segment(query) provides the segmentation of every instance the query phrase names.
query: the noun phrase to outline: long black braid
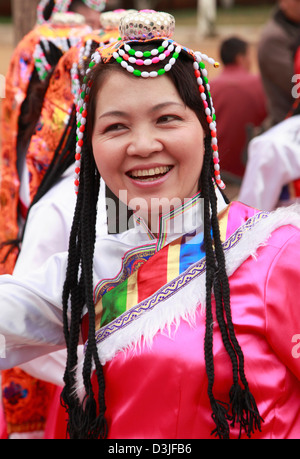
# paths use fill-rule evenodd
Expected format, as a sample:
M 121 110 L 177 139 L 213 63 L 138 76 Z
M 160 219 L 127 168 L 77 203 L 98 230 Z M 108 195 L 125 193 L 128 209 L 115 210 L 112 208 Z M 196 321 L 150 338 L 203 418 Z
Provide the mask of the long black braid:
M 62 400 L 69 413 L 69 434 L 71 438 L 105 438 L 107 434 L 107 425 L 105 419 L 105 383 L 95 341 L 95 313 L 93 301 L 93 260 L 95 241 L 96 212 L 100 178 L 95 165 L 89 138 L 92 132 L 95 100 L 100 84 L 97 80 L 109 65 L 99 64 L 96 68 L 90 98 L 89 111 L 82 155 L 82 165 L 77 203 L 70 241 L 68 267 L 63 299 L 65 334 L 68 352 L 67 364 L 65 374 L 65 387 L 62 394 Z M 212 417 L 216 426 L 212 433 L 221 438 L 230 438 L 230 427 L 234 427 L 236 423 L 240 425 L 240 434 L 243 428 L 248 436 L 261 426 L 261 420 L 253 397 L 250 392 L 244 370 L 244 357 L 235 335 L 231 314 L 229 281 L 226 271 L 225 259 L 220 234 L 217 211 L 217 200 L 215 188 L 213 159 L 210 132 L 208 128 L 193 71 L 192 64 L 187 56 L 182 55 L 168 75 L 173 81 L 186 105 L 196 112 L 205 131 L 205 148 L 204 161 L 199 184 L 204 202 L 204 243 L 206 255 L 206 326 L 204 348 L 206 369 L 208 380 L 208 395 L 212 409 Z M 225 348 L 230 358 L 232 365 L 233 382 L 227 401 L 221 401 L 215 398 L 213 387 L 215 378 L 213 348 L 213 296 L 215 301 L 215 311 Z M 88 339 L 84 360 L 83 377 L 85 396 L 81 401 L 75 390 L 76 382 L 75 371 L 78 363 L 77 350 L 81 318 L 85 305 L 89 316 Z M 99 388 L 97 403 L 91 383 L 93 364 L 95 368 Z M 117 64 L 114 70 L 122 71 Z M 206 93 L 209 99 L 207 87 Z M 69 319 L 69 307 L 71 312 Z

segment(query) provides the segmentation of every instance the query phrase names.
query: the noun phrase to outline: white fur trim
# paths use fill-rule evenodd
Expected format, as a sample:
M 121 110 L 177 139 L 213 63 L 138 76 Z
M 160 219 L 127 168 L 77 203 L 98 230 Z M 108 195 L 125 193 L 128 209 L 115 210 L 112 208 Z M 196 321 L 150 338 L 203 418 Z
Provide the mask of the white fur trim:
M 200 303 L 202 314 L 205 310 L 205 277 L 204 273 L 193 280 L 185 287 L 177 291 L 176 294 L 156 305 L 155 308 L 147 312 L 98 344 L 98 351 L 102 365 L 111 360 L 119 351 L 125 351 L 130 348 L 134 350 L 139 348 L 143 339 L 143 345 L 150 346 L 155 335 L 160 332 L 170 335 L 172 326 L 172 331 L 176 330 L 179 325 L 181 320 L 185 320 L 193 326 L 196 312 Z M 227 274 L 230 277 L 249 256 L 255 257 L 258 248 L 265 245 L 273 232 L 280 227 L 286 225 L 292 225 L 300 228 L 300 205 L 296 204 L 288 208 L 279 208 L 260 221 L 253 227 L 247 231 L 247 235 L 241 238 L 237 244 L 225 253 Z M 77 390 L 83 387 L 79 370 L 78 372 Z

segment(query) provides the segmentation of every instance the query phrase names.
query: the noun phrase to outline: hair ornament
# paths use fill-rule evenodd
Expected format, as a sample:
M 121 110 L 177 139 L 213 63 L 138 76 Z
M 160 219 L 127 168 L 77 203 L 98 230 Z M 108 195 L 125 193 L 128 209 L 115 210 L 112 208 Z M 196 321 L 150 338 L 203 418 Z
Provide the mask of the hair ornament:
M 216 117 L 208 79 L 208 73 L 205 62 L 218 67 L 218 62 L 199 51 L 195 52 L 178 44 L 171 38 L 175 28 L 175 19 L 171 14 L 150 10 L 143 10 L 139 12 L 132 12 L 124 16 L 120 20 L 119 30 L 121 38 L 112 44 L 104 47 L 99 47 L 91 58 L 78 99 L 78 121 L 77 125 L 78 137 L 76 152 L 76 166 L 75 191 L 78 192 L 81 155 L 87 112 L 87 107 L 92 80 L 89 75 L 95 65 L 102 61 L 106 63 L 113 58 L 118 63 L 127 71 L 136 77 L 147 78 L 155 78 L 163 75 L 173 68 L 181 52 L 187 53 L 194 61 L 193 65 L 195 76 L 199 89 L 199 94 L 202 101 L 208 126 L 210 130 L 215 182 L 223 190 L 225 185 L 221 178 L 220 171 L 217 134 Z M 143 52 L 135 49 L 136 45 L 143 42 L 151 43 L 152 41 L 156 44 L 159 39 L 163 42 L 157 47 Z M 150 71 L 146 70 L 150 66 L 154 66 Z
M 121 18 L 130 13 L 137 13 L 137 11 L 135 10 L 115 9 L 117 10 L 109 11 L 105 12 L 101 14 L 100 19 L 100 24 L 102 28 L 106 31 L 114 30 L 119 29 L 119 26 Z
M 84 4 L 90 8 L 96 11 L 100 12 L 104 11 L 104 10 L 106 6 L 106 0 L 83 0 Z
M 52 15 L 58 12 L 62 12 L 63 13 L 67 12 L 72 1 L 73 0 L 55 0 L 53 9 L 52 14 Z M 37 8 L 37 23 L 40 24 L 47 22 L 44 18 L 44 11 L 50 0 L 41 0 L 38 5 Z

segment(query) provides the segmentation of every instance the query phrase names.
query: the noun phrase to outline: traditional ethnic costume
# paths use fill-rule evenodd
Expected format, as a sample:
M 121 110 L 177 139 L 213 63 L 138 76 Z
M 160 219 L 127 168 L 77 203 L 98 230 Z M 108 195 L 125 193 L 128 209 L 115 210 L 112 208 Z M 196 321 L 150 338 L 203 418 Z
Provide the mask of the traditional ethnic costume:
M 206 390 L 206 381 L 202 346 L 205 323 L 205 257 L 201 250 L 202 228 L 201 199 L 198 194 L 173 214 L 162 217 L 160 237 L 156 238 L 138 218 L 135 227 L 119 235 L 107 235 L 97 239 L 94 268 L 98 350 L 105 371 L 107 411 L 110 438 L 209 438 L 213 425 Z M 300 325 L 294 306 L 300 276 L 297 257 L 300 235 L 300 209 L 280 209 L 274 213 L 260 212 L 236 202 L 227 207 L 219 196 L 220 225 L 231 289 L 233 323 L 245 354 L 246 372 L 264 421 L 261 432 L 257 432 L 253 438 L 298 438 L 300 433 L 300 393 L 297 342 Z M 6 338 L 6 359 L 1 359 L 0 365 L 18 365 L 25 360 L 64 346 L 61 318 L 61 293 L 68 254 L 61 253 L 54 256 L 37 273 L 12 277 L 4 276 L 0 279 L 1 319 L 0 333 Z M 216 363 L 216 394 L 221 399 L 226 399 L 231 377 L 230 366 L 224 353 L 217 326 L 214 348 Z M 168 232 L 168 225 L 185 229 L 183 234 Z M 86 335 L 86 316 L 83 320 L 83 336 Z M 81 394 L 81 382 L 79 376 L 77 391 Z M 232 436 L 238 436 L 238 428 Z
M 3 137 L 2 147 L 3 167 L 1 189 L 3 207 L 2 211 L 1 240 L 15 239 L 26 217 L 29 205 L 34 197 L 61 138 L 69 117 L 74 100 L 72 89 L 70 69 L 79 58 L 80 49 L 87 40 L 94 40 L 99 45 L 108 41 L 111 36 L 116 37 L 115 30 L 93 32 L 81 20 L 80 15 L 56 13 L 54 19 L 51 23 L 40 22 L 19 44 L 13 56 L 8 74 L 7 96 L 3 105 L 4 120 L 2 125 Z M 26 433 L 39 432 L 38 435 L 43 435 L 50 403 L 57 389 L 54 385 L 32 377 L 19 368 L 15 368 L 2 373 L 2 384 L 3 402 L 7 423 L 7 434 L 11 436 Z M 51 69 L 45 58 L 39 45 L 39 42 L 52 43 L 68 55 L 63 56 L 50 80 L 50 84 L 46 93 L 39 122 L 36 131 L 32 137 L 26 152 L 21 152 L 23 159 L 18 158 L 19 166 L 17 171 L 17 155 L 16 151 L 18 122 L 22 104 L 26 98 L 30 79 L 34 68 L 39 72 L 40 77 L 43 81 Z M 17 251 L 10 254 L 5 263 L 1 264 L 2 273 L 11 272 L 17 257 Z M 74 18 L 79 23 L 73 24 Z M 0 251 L 5 255 L 5 248 Z
M 93 268 L 94 301 L 96 316 L 96 337 L 99 359 L 104 368 L 106 409 L 105 415 L 108 423 L 108 438 L 209 438 L 214 427 L 208 395 L 203 346 L 205 330 L 206 288 L 206 258 L 203 246 L 203 202 L 200 192 L 173 211 L 161 216 L 158 236 L 153 234 L 142 219 L 133 217 L 133 227 L 119 234 L 105 234 L 96 238 Z M 300 212 L 298 207 L 279 209 L 273 213 L 261 212 L 237 202 L 227 205 L 216 187 L 220 231 L 231 290 L 232 322 L 245 356 L 245 368 L 250 386 L 264 422 L 258 431 L 253 431 L 253 438 L 298 438 L 300 433 L 299 337 L 300 321 L 295 306 L 300 275 L 297 252 L 300 240 Z M 68 260 L 68 252 L 61 252 L 52 256 L 38 271 L 0 277 L 0 333 L 5 339 L 5 356 L 0 361 L 0 367 L 8 368 L 65 347 L 61 301 Z M 221 333 L 216 321 L 214 326 L 215 394 L 217 399 L 226 401 L 232 384 L 231 362 L 222 342 Z M 206 96 L 203 56 L 183 49 L 195 57 L 194 67 L 211 132 L 216 182 L 219 187 L 223 186 L 219 170 L 214 118 Z M 127 61 L 126 52 L 132 51 L 133 59 L 140 59 L 130 44 L 119 43 L 95 54 L 92 61 L 96 65 L 101 58 L 114 59 L 130 72 L 132 68 Z M 174 42 L 165 39 L 155 55 L 164 54 L 160 61 L 171 55 L 171 59 L 158 74 L 133 69 L 135 76 L 155 77 L 170 70 L 182 49 Z M 80 180 L 81 144 L 79 136 L 76 153 L 76 191 Z M 78 397 L 85 395 L 79 361 L 76 389 Z M 82 340 L 87 341 L 88 314 L 82 316 Z M 245 436 L 237 426 L 231 426 L 232 437 Z M 84 102 L 80 112 L 78 130 L 84 123 Z M 130 21 L 125 22 L 132 33 Z M 88 93 L 88 85 L 82 91 Z

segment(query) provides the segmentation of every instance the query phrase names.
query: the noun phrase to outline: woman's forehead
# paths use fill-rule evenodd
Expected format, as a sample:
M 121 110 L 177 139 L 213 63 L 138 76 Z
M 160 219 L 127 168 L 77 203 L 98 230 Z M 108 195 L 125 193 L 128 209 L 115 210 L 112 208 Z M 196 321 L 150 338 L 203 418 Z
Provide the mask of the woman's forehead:
M 102 83 L 99 88 L 97 96 L 97 100 L 103 101 L 105 104 L 119 101 L 124 104 L 124 100 L 129 102 L 138 99 L 141 109 L 143 103 L 169 100 L 175 102 L 183 102 L 174 84 L 171 79 L 164 75 L 159 78 L 147 79 L 136 78 L 125 71 L 116 70 L 112 70 L 105 75 Z

